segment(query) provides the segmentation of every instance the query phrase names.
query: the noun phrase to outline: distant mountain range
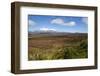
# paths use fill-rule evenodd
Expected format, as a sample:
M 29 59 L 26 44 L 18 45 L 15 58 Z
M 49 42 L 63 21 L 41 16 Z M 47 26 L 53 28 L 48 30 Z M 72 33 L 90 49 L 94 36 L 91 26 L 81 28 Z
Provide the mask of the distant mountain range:
M 65 35 L 69 36 L 71 35 L 72 36 L 86 36 L 88 34 L 86 33 L 81 33 L 75 32 L 77 33 L 65 32 L 59 32 L 50 30 L 48 31 L 40 31 L 28 32 L 28 36 L 31 37 L 35 37 L 40 36 L 38 37 L 43 36 L 67 36 Z

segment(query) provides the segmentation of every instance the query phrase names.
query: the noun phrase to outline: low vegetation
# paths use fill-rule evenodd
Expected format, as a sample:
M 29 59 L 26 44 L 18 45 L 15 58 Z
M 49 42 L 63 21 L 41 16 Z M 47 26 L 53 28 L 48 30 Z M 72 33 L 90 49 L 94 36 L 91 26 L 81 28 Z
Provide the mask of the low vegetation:
M 87 35 L 85 36 L 61 36 L 57 37 L 59 36 L 44 37 L 33 37 L 28 39 L 28 48 L 29 46 L 28 51 L 29 49 L 28 54 L 28 59 L 31 60 L 47 60 L 62 59 L 72 59 L 87 58 L 88 56 L 88 50 L 87 39 Z

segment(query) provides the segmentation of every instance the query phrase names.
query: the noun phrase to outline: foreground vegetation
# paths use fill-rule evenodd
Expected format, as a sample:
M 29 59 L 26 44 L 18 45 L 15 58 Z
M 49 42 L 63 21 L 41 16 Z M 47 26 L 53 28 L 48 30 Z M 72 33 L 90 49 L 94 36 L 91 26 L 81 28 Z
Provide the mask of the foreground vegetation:
M 56 37 L 58 36 L 54 37 L 56 36 L 52 37 L 52 36 L 50 37 L 37 37 L 29 38 L 28 47 L 29 47 L 28 50 L 29 50 L 28 53 L 28 59 L 31 60 L 47 60 L 62 59 L 72 59 L 87 58 L 88 56 L 88 49 L 87 40 L 87 36 L 82 36 L 84 37 L 78 36 L 62 36 Z

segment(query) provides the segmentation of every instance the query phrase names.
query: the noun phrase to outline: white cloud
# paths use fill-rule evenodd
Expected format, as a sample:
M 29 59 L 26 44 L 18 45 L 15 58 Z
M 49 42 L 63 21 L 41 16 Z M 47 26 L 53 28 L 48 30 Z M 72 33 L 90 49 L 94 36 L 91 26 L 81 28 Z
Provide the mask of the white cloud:
M 39 29 L 42 31 L 56 31 L 56 29 L 47 28 L 44 27 Z
M 75 26 L 76 24 L 77 23 L 73 21 L 69 21 L 71 22 L 64 23 L 64 25 L 69 26 Z
M 74 21 L 64 22 L 64 20 L 60 18 L 56 18 L 57 19 L 53 19 L 51 22 L 52 24 L 56 24 L 66 26 L 75 26 L 76 24 L 76 22 Z
M 28 24 L 29 22 L 29 26 L 33 26 L 37 23 L 35 21 L 31 20 L 29 20 Z
M 88 18 L 82 18 L 83 23 L 88 24 Z
M 58 18 L 56 19 L 54 19 L 50 22 L 53 24 L 63 24 L 64 22 L 62 19 Z

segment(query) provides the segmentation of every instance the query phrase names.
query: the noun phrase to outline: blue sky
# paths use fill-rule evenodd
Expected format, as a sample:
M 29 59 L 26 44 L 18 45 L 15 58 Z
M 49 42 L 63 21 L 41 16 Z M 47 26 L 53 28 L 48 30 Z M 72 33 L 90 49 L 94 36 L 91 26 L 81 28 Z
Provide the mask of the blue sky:
M 81 17 L 67 16 L 53 16 L 47 15 L 49 16 L 45 15 L 28 15 L 28 31 L 34 32 L 35 31 L 48 31 L 49 30 L 61 32 L 78 32 L 87 33 L 88 31 L 88 18 L 86 17 Z

